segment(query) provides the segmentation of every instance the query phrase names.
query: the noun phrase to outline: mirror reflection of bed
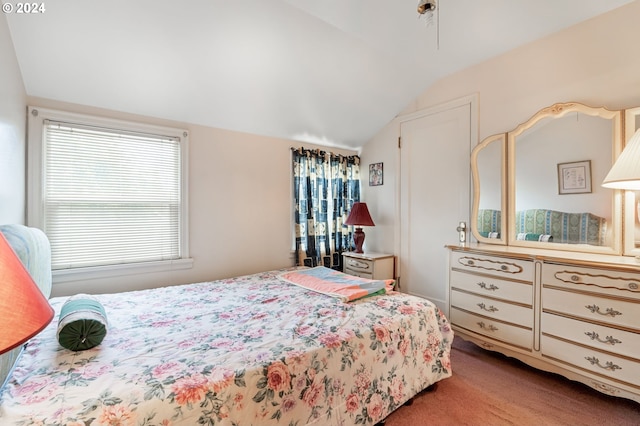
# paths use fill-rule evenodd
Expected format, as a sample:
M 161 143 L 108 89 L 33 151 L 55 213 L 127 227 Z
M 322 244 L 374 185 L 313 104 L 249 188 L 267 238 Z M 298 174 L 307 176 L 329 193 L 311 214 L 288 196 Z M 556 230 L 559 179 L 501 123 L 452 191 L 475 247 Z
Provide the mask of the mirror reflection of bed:
M 511 131 L 486 138 L 472 152 L 472 168 L 474 179 L 474 232 L 479 242 L 486 243 L 611 254 L 619 252 L 622 227 L 621 202 L 615 191 L 599 185 L 604 179 L 621 147 L 621 112 L 572 102 L 555 104 L 541 110 Z M 581 180 L 573 181 L 566 177 L 578 173 Z M 637 229 L 640 236 L 640 221 Z
M 598 246 L 606 245 L 607 235 L 607 223 L 606 219 L 590 213 L 572 213 L 557 211 L 549 209 L 528 209 L 516 212 L 516 239 L 520 241 L 532 241 L 571 244 L 584 244 Z M 479 209 L 477 223 L 479 234 L 486 238 L 500 238 L 501 232 L 500 220 L 501 211 L 493 209 Z
M 578 112 L 573 112 L 559 118 L 549 118 L 540 121 L 517 137 L 515 159 L 515 232 L 517 240 L 521 240 L 601 246 L 608 245 L 607 222 L 611 220 L 611 200 L 613 191 L 596 184 L 603 180 L 612 163 L 611 141 L 613 130 L 611 120 Z M 587 190 L 563 193 L 561 189 L 562 179 L 558 171 L 558 164 L 580 163 L 583 159 L 589 162 L 591 173 L 586 177 L 589 181 Z

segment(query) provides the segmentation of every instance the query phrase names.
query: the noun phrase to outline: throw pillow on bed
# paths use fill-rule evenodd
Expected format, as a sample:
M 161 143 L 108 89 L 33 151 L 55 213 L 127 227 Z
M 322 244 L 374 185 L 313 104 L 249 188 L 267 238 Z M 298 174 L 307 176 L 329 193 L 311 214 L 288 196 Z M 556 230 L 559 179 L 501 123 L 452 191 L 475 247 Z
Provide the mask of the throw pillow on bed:
M 69 298 L 63 305 L 61 309 L 57 331 L 57 338 L 61 346 L 72 351 L 80 351 L 92 348 L 100 344 L 103 340 L 107 333 L 107 320 L 106 313 L 103 306 L 95 297 L 85 294 L 78 294 Z

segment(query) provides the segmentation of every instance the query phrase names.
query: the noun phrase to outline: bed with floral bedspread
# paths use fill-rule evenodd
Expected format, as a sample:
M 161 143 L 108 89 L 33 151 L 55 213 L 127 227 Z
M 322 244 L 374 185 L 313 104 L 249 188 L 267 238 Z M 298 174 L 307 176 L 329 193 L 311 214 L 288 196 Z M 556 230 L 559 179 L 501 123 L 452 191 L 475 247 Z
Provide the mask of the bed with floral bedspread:
M 347 303 L 288 283 L 281 278 L 281 270 L 210 282 L 96 296 L 105 309 L 108 319 L 108 333 L 99 346 L 83 351 L 75 352 L 62 348 L 56 339 L 58 313 L 66 298 L 50 299 L 57 313 L 50 325 L 29 343 L 0 398 L 0 424 L 25 425 L 328 425 L 375 424 L 429 385 L 451 375 L 450 351 L 453 334 L 446 318 L 430 301 L 397 292 L 373 296 Z

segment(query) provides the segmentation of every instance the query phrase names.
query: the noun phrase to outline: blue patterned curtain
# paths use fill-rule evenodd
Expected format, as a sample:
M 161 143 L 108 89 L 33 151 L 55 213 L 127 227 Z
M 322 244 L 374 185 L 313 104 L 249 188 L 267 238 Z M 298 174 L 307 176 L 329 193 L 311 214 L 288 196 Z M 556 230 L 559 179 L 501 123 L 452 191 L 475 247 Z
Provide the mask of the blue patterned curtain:
M 344 224 L 353 203 L 360 200 L 359 156 L 339 156 L 325 151 L 300 149 L 292 149 L 293 161 L 296 248 L 296 264 L 313 267 L 319 265 L 342 270 L 341 253 L 351 247 L 353 228 Z

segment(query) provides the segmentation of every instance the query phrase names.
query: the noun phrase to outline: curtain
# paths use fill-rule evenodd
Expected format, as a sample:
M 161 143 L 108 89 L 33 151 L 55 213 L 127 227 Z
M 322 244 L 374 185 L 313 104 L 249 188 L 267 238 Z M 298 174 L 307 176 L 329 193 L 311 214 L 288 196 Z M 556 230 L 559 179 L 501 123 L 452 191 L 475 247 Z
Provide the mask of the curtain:
M 359 157 L 336 155 L 322 150 L 292 149 L 293 163 L 295 218 L 295 244 L 296 264 L 312 267 L 321 265 L 342 271 L 341 253 L 349 249 L 353 240 L 353 228 L 344 224 L 354 202 L 360 201 Z

